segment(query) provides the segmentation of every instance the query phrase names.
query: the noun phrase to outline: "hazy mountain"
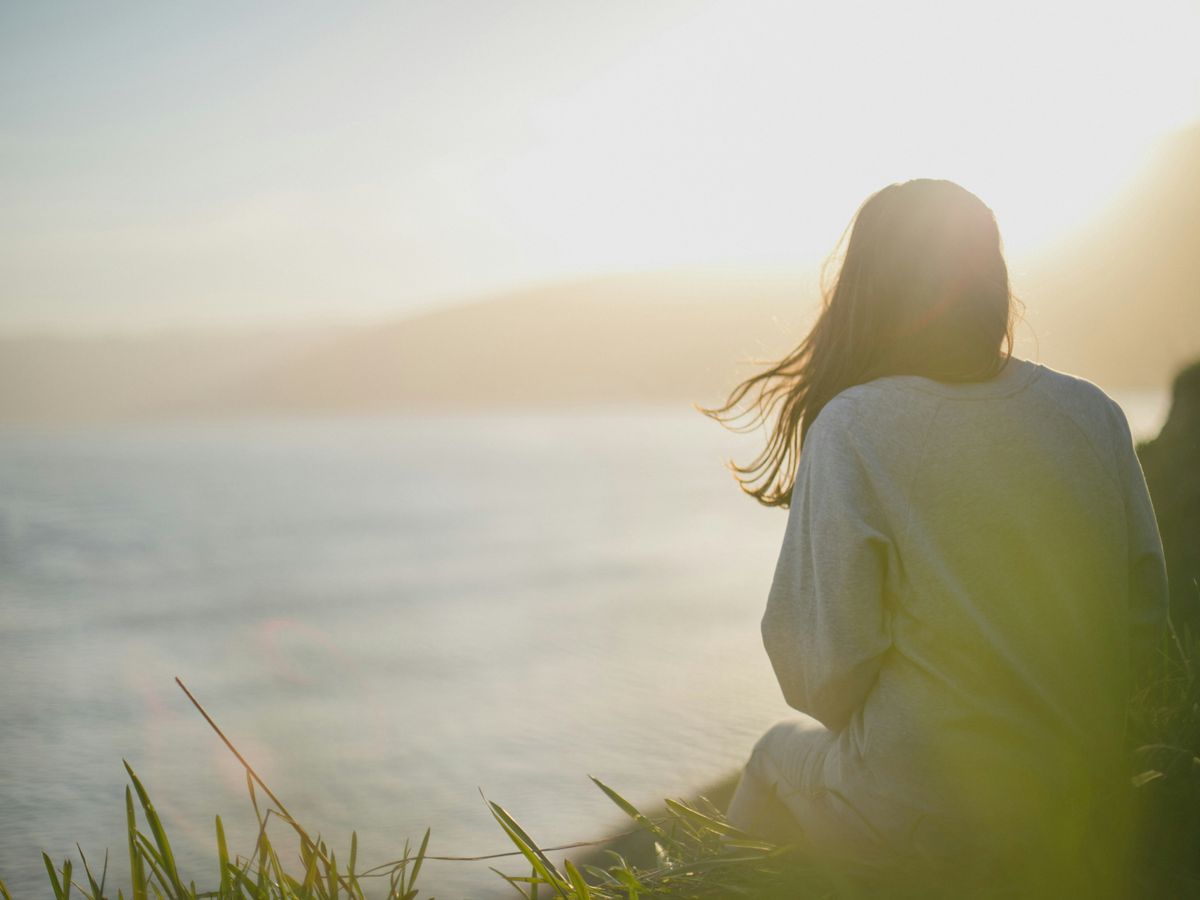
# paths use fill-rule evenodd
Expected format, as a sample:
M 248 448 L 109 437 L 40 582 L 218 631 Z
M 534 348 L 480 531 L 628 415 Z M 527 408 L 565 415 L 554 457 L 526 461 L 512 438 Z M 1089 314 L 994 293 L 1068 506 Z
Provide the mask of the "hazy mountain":
M 547 285 L 471 300 L 370 327 L 325 331 L 106 340 L 0 340 L 0 421 L 69 421 L 169 415 L 209 415 L 344 411 L 408 407 L 552 406 L 594 404 L 718 402 L 751 367 L 748 360 L 774 358 L 794 345 L 815 314 L 818 294 L 815 275 L 771 276 L 698 271 L 615 275 Z M 1174 137 L 1140 178 L 1085 229 L 1034 259 L 1016 262 L 1017 288 L 1028 307 L 1027 322 L 1020 330 L 1017 353 L 1112 387 L 1164 387 L 1178 368 L 1200 355 L 1200 129 L 1199 125 Z
M 236 392 L 237 386 L 265 370 L 273 370 L 330 338 L 327 332 L 282 330 L 268 332 L 171 334 L 118 338 L 71 338 L 45 337 L 0 339 L 0 422 L 42 423 L 116 421 L 146 418 L 163 414 L 178 414 L 196 398 Z
M 1200 125 L 1195 125 L 1166 142 L 1137 179 L 1099 216 L 1073 236 L 1031 262 L 1023 295 L 1039 344 L 1029 343 L 1026 348 L 1032 356 L 1040 345 L 1040 362 L 1083 374 L 1095 381 L 1118 386 L 1167 386 L 1175 372 L 1200 356 Z
M 816 293 L 813 278 L 658 272 L 609 276 L 543 286 L 473 300 L 372 327 L 278 335 L 173 336 L 104 340 L 0 340 L 0 421 L 40 422 L 171 416 L 352 411 L 404 407 L 557 406 L 591 404 L 716 402 L 724 397 L 738 375 L 750 370 L 738 362 L 778 355 L 797 340 Z
M 374 409 L 395 406 L 533 406 L 646 402 L 716 402 L 732 387 L 740 360 L 777 355 L 798 339 L 800 322 L 810 310 L 815 290 L 806 279 L 658 273 L 614 276 L 544 286 L 446 308 L 344 337 L 240 385 L 236 396 L 209 395 L 210 404 L 265 409 Z

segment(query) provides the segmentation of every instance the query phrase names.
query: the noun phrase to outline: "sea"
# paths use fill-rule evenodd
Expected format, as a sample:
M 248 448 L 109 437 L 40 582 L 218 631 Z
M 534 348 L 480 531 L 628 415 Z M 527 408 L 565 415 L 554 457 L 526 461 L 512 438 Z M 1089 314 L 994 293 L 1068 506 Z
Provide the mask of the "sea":
M 80 867 L 78 843 L 97 877 L 107 850 L 109 886 L 128 885 L 123 760 L 145 784 L 169 835 L 183 875 L 201 888 L 218 882 L 214 816 L 220 814 L 233 853 L 250 853 L 257 827 L 244 769 L 174 681 L 178 677 L 294 817 L 345 859 L 356 831 L 359 870 L 398 858 L 430 829 L 430 855 L 477 856 L 514 851 L 487 804 L 500 804 L 543 847 L 599 839 L 632 824 L 588 777 L 596 776 L 638 806 L 652 808 L 665 797 L 689 797 L 738 770 L 762 730 L 789 714 L 762 649 L 758 627 L 787 515 L 741 495 L 725 462 L 752 458 L 762 436 L 733 434 L 690 409 L 643 409 L 210 421 L 0 430 L 0 877 L 17 899 L 49 895 L 41 852 Z M 513 895 L 498 873 L 529 874 L 519 856 L 478 861 L 427 861 L 419 877 L 423 897 L 484 898 Z M 1139 438 L 1152 437 L 1166 416 L 1165 392 L 1115 392 Z M 270 828 L 287 847 L 285 825 Z

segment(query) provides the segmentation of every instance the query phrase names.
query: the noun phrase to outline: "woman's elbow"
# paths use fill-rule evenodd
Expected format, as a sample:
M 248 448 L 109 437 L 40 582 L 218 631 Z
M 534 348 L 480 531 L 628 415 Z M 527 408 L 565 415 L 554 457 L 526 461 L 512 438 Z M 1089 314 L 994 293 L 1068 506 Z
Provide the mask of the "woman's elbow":
M 831 732 L 838 733 L 845 729 L 849 724 L 857 707 L 840 702 L 838 698 L 823 698 L 818 696 L 809 699 L 808 709 L 802 711 L 819 721 Z
M 788 706 L 818 721 L 832 732 L 840 732 L 849 724 L 855 708 L 840 701 L 844 698 L 823 695 L 821 691 L 812 691 L 808 689 L 808 682 L 796 672 L 786 673 L 776 666 L 775 671 L 784 699 Z
M 789 707 L 811 716 L 817 717 L 812 708 L 813 704 L 808 687 L 809 683 L 796 641 L 766 627 L 764 620 L 763 637 L 763 644 L 785 701 Z
M 778 683 L 789 706 L 802 711 L 804 693 L 795 644 L 770 627 L 764 617 L 762 629 L 762 643 L 775 674 Z

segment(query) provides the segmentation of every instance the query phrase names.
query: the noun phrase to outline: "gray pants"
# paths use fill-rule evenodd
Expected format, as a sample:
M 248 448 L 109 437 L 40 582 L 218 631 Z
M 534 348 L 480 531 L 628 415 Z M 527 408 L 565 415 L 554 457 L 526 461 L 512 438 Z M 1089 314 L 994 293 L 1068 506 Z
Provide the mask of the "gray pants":
M 877 858 L 883 848 L 871 833 L 870 824 L 856 822 L 845 814 L 845 804 L 839 804 L 822 783 L 822 767 L 836 737 L 817 721 L 807 716 L 777 722 L 758 740 L 743 771 L 727 812 L 729 822 L 743 831 L 775 843 L 790 843 L 803 839 L 807 846 L 820 848 L 827 855 L 850 858 L 866 856 Z
M 913 862 L 912 846 L 899 847 L 884 839 L 845 802 L 822 783 L 823 763 L 836 737 L 815 720 L 805 717 L 778 722 L 756 742 L 728 808 L 727 819 L 734 827 L 775 844 L 799 843 L 825 861 L 849 863 L 852 870 L 883 872 Z M 980 873 L 987 873 L 1004 896 L 1028 898 L 1079 896 L 1106 898 L 1119 895 L 1127 876 L 1122 824 L 1129 814 L 1116 809 L 1100 818 L 1111 841 L 1094 832 L 1088 840 L 1048 845 L 1042 838 L 1031 835 L 1021 838 L 1020 832 L 1034 830 L 1032 821 L 1024 828 L 984 837 L 972 829 L 938 834 L 941 872 L 969 879 L 964 884 L 978 886 Z M 1065 810 L 1064 822 L 1080 819 L 1081 810 Z M 1060 828 L 1050 827 L 1049 835 L 1065 833 Z M 1012 847 L 1002 847 L 1011 837 L 1018 840 Z

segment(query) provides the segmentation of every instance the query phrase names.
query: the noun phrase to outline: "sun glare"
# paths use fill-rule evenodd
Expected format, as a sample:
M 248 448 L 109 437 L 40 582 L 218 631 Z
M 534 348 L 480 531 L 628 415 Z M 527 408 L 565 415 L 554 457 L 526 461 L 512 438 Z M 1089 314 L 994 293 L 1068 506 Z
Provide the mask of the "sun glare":
M 959 3 L 663 1 L 660 5 L 596 4 L 572 13 L 554 5 L 480 5 L 481 27 L 468 27 L 440 5 L 420 14 L 404 4 L 380 4 L 343 16 L 311 9 L 296 15 L 314 37 L 307 45 L 267 15 L 213 16 L 198 33 L 169 27 L 174 13 L 128 18 L 84 47 L 43 21 L 38 54 L 10 35 L 12 64 L 29 82 L 6 126 L 8 208 L 0 229 L 0 265 L 6 273 L 0 328 L 48 326 L 85 330 L 381 316 L 532 284 L 636 270 L 723 267 L 806 270 L 829 253 L 860 202 L 887 183 L 921 177 L 950 178 L 976 193 L 995 210 L 1011 257 L 1034 256 L 1102 209 L 1165 135 L 1200 119 L 1200 6 L 1182 0 Z M 142 55 L 122 56 L 122 29 L 138 34 Z M 200 75 L 224 57 L 240 65 Z
M 498 190 L 528 228 L 545 227 L 568 265 L 596 263 L 587 248 L 627 248 L 646 265 L 727 258 L 785 263 L 824 254 L 860 201 L 886 183 L 916 177 L 950 177 L 977 193 L 996 211 L 1010 251 L 1033 252 L 1087 220 L 1133 175 L 1157 140 L 1200 114 L 1191 45 L 1200 20 L 1195 9 L 1172 3 L 1111 7 L 1093 3 L 925 4 L 795 4 L 754 19 L 743 5 L 713 4 L 619 60 L 594 79 L 539 106 L 534 138 L 498 172 Z M 565 195 L 582 214 L 550 235 L 543 204 L 559 208 Z M 631 209 L 629 196 L 645 199 Z

